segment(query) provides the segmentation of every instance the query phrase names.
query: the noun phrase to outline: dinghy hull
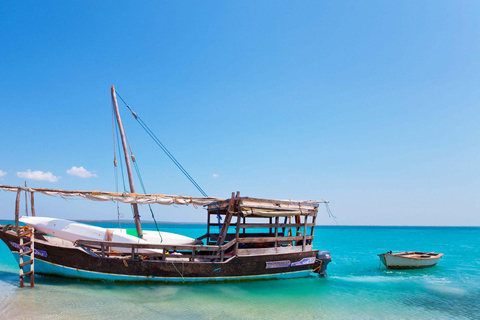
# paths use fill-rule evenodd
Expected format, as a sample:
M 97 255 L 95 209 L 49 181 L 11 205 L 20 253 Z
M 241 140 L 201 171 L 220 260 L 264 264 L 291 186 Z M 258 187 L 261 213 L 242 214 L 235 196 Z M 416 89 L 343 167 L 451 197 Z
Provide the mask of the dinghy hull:
M 389 253 L 379 254 L 379 257 L 382 263 L 389 269 L 414 269 L 431 267 L 436 265 L 439 261 L 443 254 L 416 252 L 404 252 L 400 253 L 395 253 L 397 254 Z

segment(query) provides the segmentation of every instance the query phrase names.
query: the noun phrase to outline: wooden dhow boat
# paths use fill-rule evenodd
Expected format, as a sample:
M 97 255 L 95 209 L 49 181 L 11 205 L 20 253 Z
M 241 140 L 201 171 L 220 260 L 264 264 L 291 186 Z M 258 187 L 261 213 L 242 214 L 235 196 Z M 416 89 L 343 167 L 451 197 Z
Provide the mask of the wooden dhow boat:
M 428 253 L 412 251 L 408 252 L 393 253 L 390 250 L 390 252 L 379 254 L 380 261 L 389 269 L 409 269 L 424 268 L 433 266 L 437 264 L 440 259 L 443 255 L 443 253 Z
M 327 201 L 300 201 L 265 199 L 241 197 L 239 192 L 234 193 L 228 198 L 207 197 L 188 197 L 175 195 L 135 193 L 130 165 L 130 158 L 135 162 L 131 149 L 127 147 L 126 139 L 118 108 L 115 90 L 112 86 L 112 100 L 119 131 L 121 137 L 130 187 L 129 192 L 74 191 L 1 185 L 0 190 L 16 192 L 15 219 L 14 225 L 0 225 L 0 238 L 8 247 L 18 261 L 20 269 L 20 283 L 22 287 L 24 277 L 30 276 L 30 285 L 34 284 L 34 274 L 104 281 L 139 282 L 206 282 L 303 277 L 315 273 L 325 277 L 328 264 L 331 260 L 329 252 L 313 249 L 313 242 L 318 206 Z M 36 230 L 32 219 L 23 219 L 28 226 L 20 226 L 20 201 L 22 192 L 30 199 L 31 215 L 35 217 L 34 193 L 65 198 L 80 197 L 94 201 L 112 201 L 131 204 L 133 208 L 137 243 L 126 236 L 120 237 L 117 230 L 98 230 L 98 236 L 81 235 L 88 227 L 75 225 L 75 232 L 65 227 L 54 226 L 55 233 L 47 228 L 50 220 L 46 219 L 42 229 Z M 184 205 L 203 206 L 206 210 L 206 233 L 195 239 L 194 243 L 184 244 L 149 241 L 142 229 L 138 208 L 138 204 Z

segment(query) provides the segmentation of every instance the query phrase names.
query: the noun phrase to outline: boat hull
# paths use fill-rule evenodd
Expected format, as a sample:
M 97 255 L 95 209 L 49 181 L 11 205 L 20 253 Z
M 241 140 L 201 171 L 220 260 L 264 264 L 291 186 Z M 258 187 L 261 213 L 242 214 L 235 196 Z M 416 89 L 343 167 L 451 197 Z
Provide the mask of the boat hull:
M 379 256 L 382 263 L 389 269 L 415 269 L 431 267 L 436 265 L 439 261 L 441 257 L 428 259 L 414 259 L 397 256 L 389 254 L 381 254 Z
M 36 240 L 35 245 L 35 273 L 39 275 L 64 277 L 80 279 L 103 281 L 134 282 L 212 282 L 235 281 L 304 277 L 310 275 L 314 269 L 320 267 L 319 274 L 325 274 L 327 263 L 322 264 L 316 258 L 317 250 L 284 254 L 249 256 L 233 256 L 223 262 L 206 262 L 147 260 L 110 258 L 93 255 L 84 249 L 73 246 L 61 246 L 51 245 L 44 241 Z M 16 235 L 6 232 L 0 232 L 0 237 L 7 245 L 18 260 L 18 247 L 19 239 Z M 290 262 L 284 265 L 285 260 Z

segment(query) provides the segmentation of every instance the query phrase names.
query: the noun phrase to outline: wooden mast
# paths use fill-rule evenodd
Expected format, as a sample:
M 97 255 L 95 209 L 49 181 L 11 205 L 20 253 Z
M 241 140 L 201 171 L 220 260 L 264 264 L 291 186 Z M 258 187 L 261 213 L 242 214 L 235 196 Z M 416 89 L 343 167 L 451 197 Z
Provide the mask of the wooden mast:
M 124 152 L 127 171 L 129 180 L 130 190 L 131 193 L 135 193 L 135 190 L 133 180 L 128 152 L 126 141 L 125 134 L 118 107 L 115 90 L 114 85 L 111 88 L 111 94 L 117 121 L 119 128 L 120 133 Z M 143 233 L 140 220 L 140 217 L 137 204 L 133 202 L 132 207 L 133 207 L 135 223 L 137 232 L 139 237 L 141 238 L 143 237 Z

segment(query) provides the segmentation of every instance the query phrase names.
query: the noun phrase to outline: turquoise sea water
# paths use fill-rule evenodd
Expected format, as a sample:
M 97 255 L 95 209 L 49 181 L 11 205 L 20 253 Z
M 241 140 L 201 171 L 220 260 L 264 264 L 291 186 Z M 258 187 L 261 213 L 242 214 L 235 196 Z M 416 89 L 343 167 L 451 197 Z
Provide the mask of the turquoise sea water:
M 329 277 L 325 278 L 312 277 L 300 279 L 211 284 L 146 285 L 103 283 L 44 277 L 37 277 L 35 289 L 18 287 L 18 266 L 5 245 L 0 242 L 0 319 L 22 319 L 26 318 L 47 319 L 212 319 L 446 319 L 480 319 L 480 228 L 440 227 L 316 227 L 314 248 L 331 251 L 333 261 L 328 268 Z M 400 251 L 411 250 L 444 252 L 444 256 L 438 265 L 432 268 L 406 271 L 387 271 L 383 266 L 379 267 L 378 253 L 389 251 Z M 195 237 L 205 233 L 205 227 L 198 225 L 165 225 L 163 230 Z

